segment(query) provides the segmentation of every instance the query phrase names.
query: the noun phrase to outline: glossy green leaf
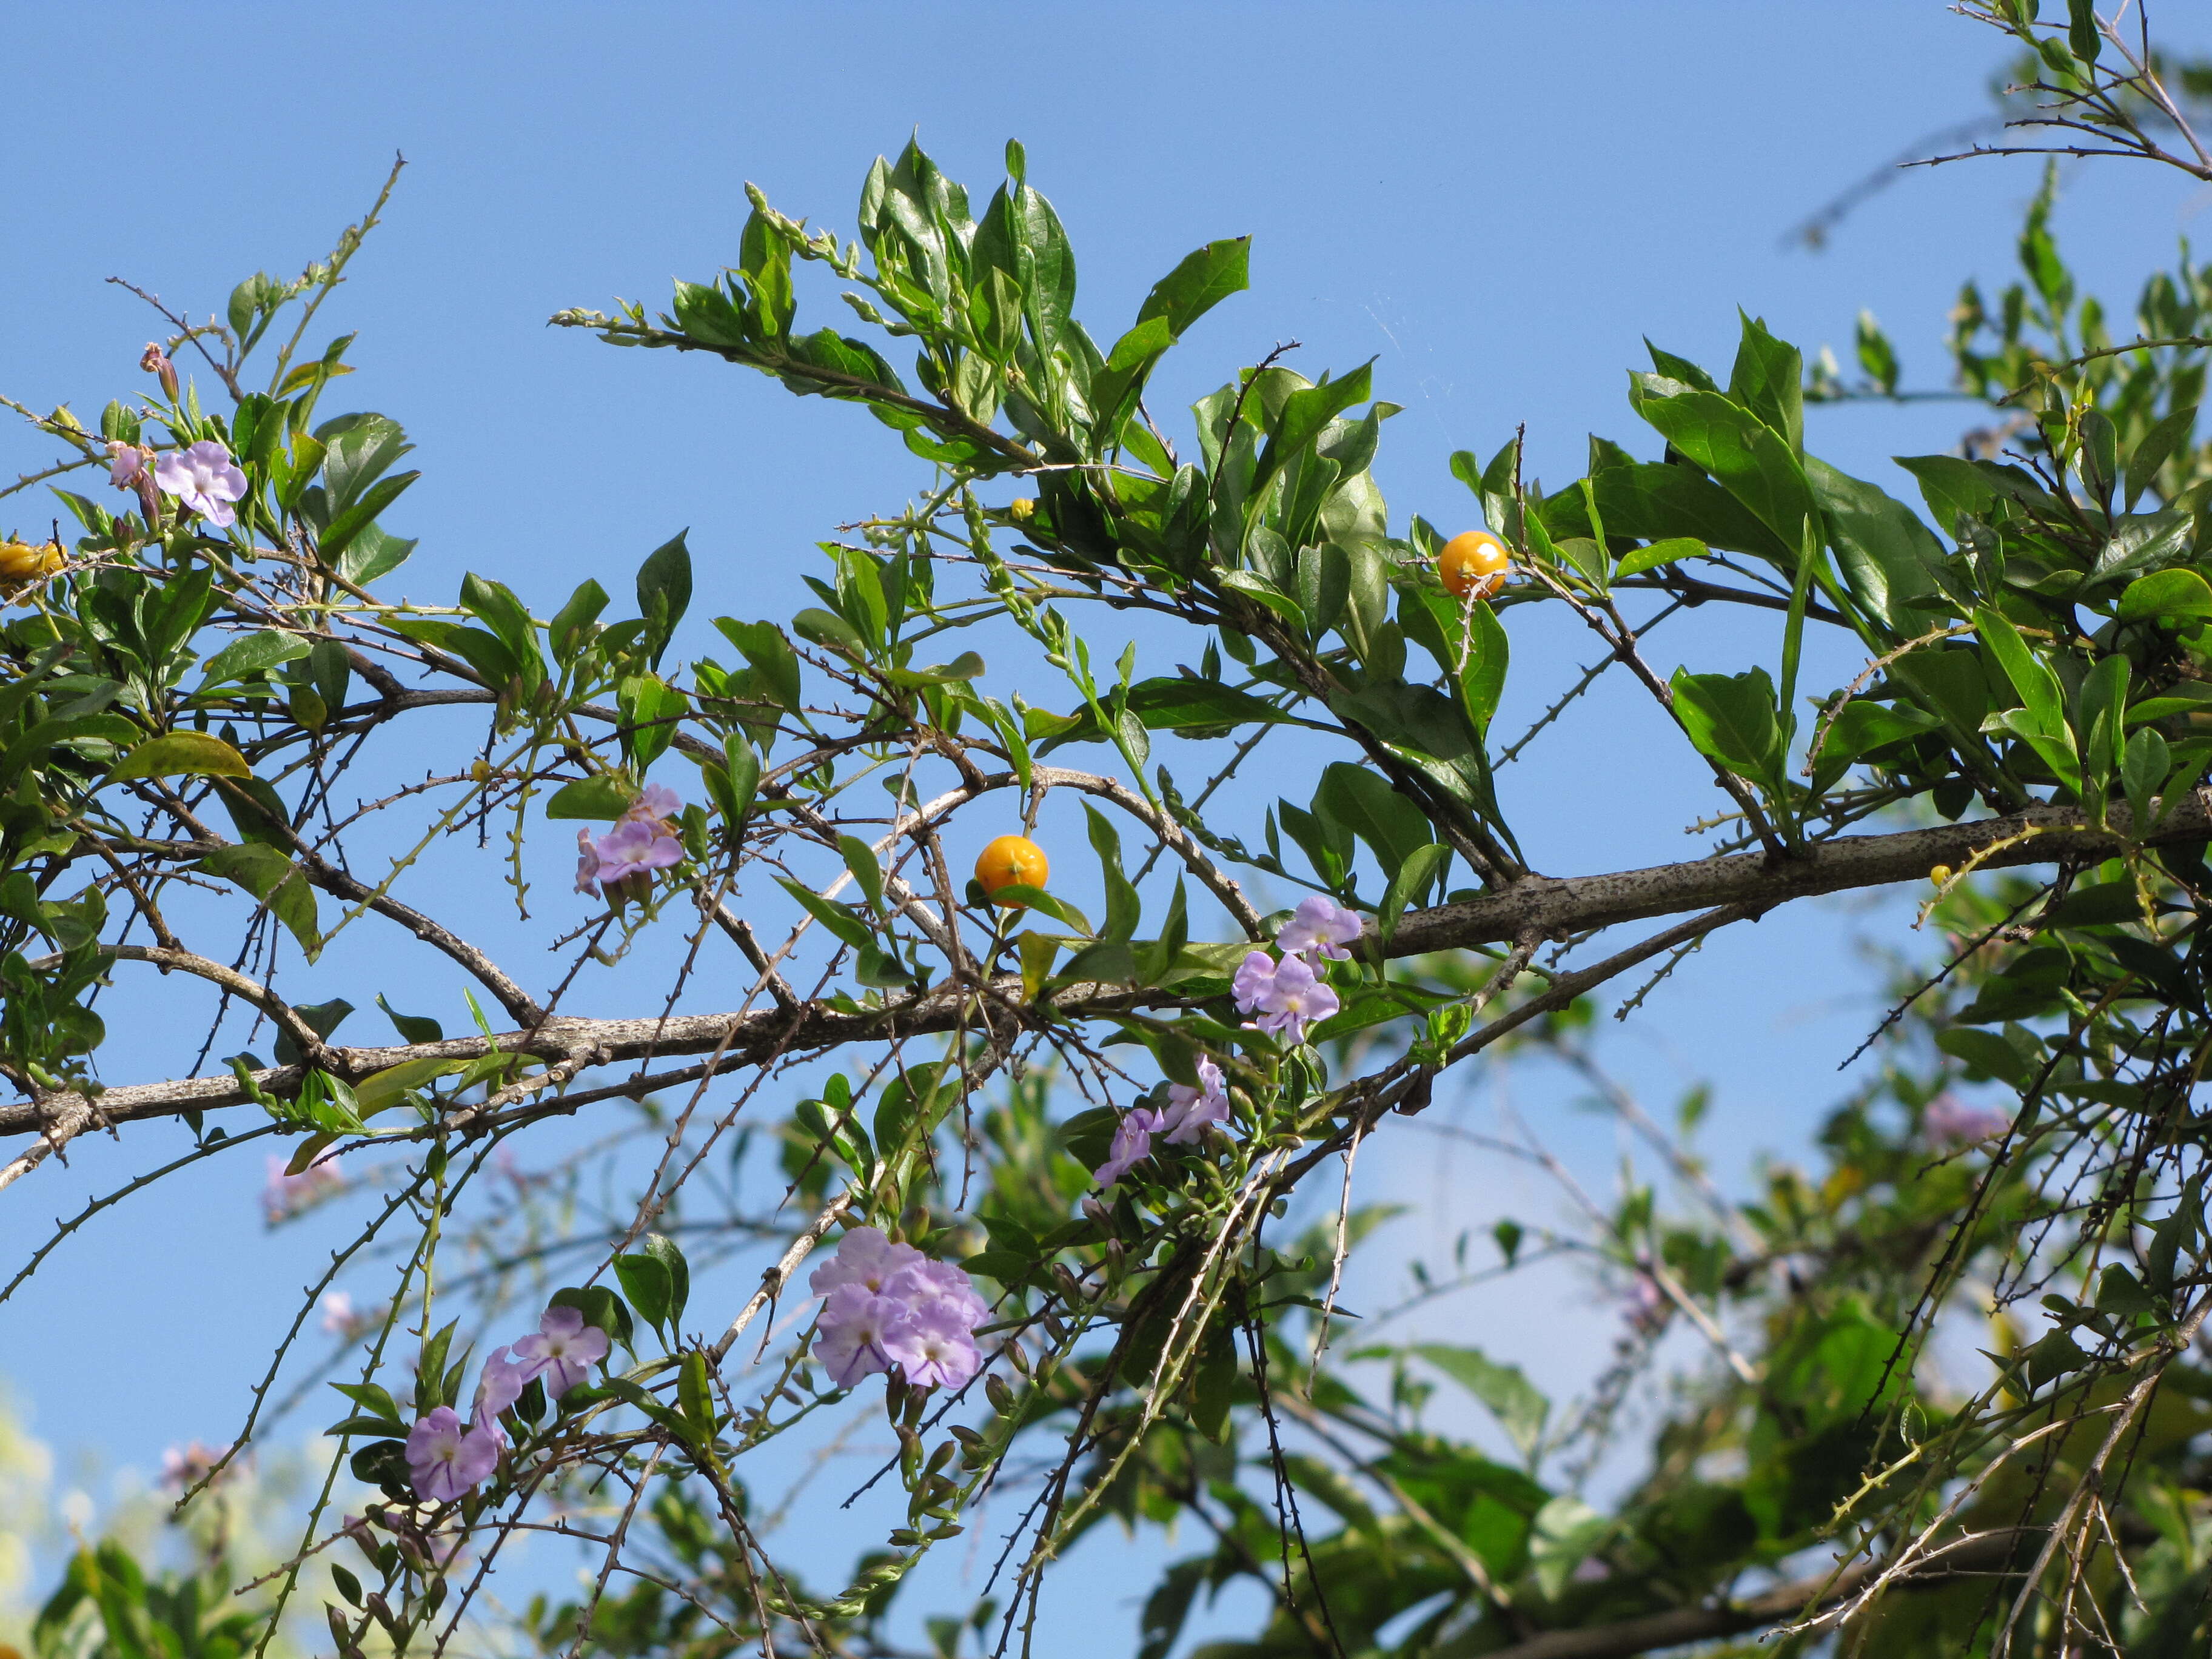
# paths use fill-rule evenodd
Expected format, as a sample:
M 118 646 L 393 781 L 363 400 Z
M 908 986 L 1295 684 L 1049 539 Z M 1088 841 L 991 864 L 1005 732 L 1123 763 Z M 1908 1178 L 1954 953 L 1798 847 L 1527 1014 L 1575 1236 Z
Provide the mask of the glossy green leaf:
M 1679 669 L 1672 682 L 1675 712 L 1698 750 L 1732 772 L 1772 792 L 1779 787 L 1783 757 L 1772 682 L 1762 667 L 1739 675 L 1692 674 Z
M 2212 617 L 2212 586 L 2196 569 L 2175 568 L 2155 572 L 2131 581 L 2122 594 L 2115 613 L 2121 621 L 2131 621 L 2158 617 L 2197 618 Z
M 636 799 L 636 792 L 625 781 L 611 774 L 597 774 L 566 783 L 551 796 L 545 806 L 547 818 L 611 821 L 619 819 Z
M 252 678 L 281 665 L 309 655 L 313 641 L 291 634 L 265 629 L 234 640 L 204 661 L 202 691 L 229 682 Z
M 1678 536 L 1662 538 L 1632 550 L 1622 557 L 1613 572 L 1615 581 L 1642 574 L 1686 558 L 1708 556 L 1711 550 L 1702 542 L 1692 537 Z

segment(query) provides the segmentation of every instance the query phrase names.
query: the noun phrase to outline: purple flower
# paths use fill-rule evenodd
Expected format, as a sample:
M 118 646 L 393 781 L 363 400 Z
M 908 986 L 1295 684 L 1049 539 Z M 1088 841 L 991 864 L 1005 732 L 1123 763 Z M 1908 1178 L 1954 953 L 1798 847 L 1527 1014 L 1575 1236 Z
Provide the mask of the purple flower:
M 814 1294 L 827 1297 L 841 1285 L 858 1285 L 872 1294 L 880 1294 L 895 1274 L 927 1261 L 921 1251 L 908 1244 L 893 1243 L 878 1228 L 864 1226 L 851 1229 L 842 1237 L 836 1254 L 811 1273 L 809 1282 Z
M 1152 1156 L 1152 1136 L 1164 1127 L 1164 1115 L 1150 1109 L 1137 1107 L 1127 1112 L 1116 1126 L 1106 1162 L 1092 1173 L 1095 1181 L 1103 1188 L 1115 1185 L 1133 1165 Z
M 924 1259 L 900 1269 L 884 1283 L 883 1295 L 902 1303 L 918 1313 L 943 1307 L 961 1320 L 963 1331 L 971 1330 L 987 1318 L 989 1306 L 975 1290 L 968 1274 L 954 1264 Z
M 455 1501 L 489 1476 L 496 1466 L 501 1447 L 498 1438 L 483 1429 L 465 1426 L 451 1407 L 439 1406 L 419 1420 L 409 1434 L 404 1450 L 413 1486 L 419 1496 L 430 1502 Z
M 1210 1058 L 1201 1059 L 1198 1064 L 1199 1087 L 1170 1083 L 1168 1089 L 1169 1106 L 1158 1115 L 1169 1145 L 1187 1145 L 1199 1140 L 1206 1124 L 1227 1122 L 1230 1114 L 1230 1103 L 1225 1092 L 1225 1079 L 1218 1064 Z
M 487 1358 L 475 1397 L 472 1415 L 476 1426 L 497 1437 L 497 1418 L 514 1405 L 528 1382 L 530 1372 L 527 1364 L 509 1358 L 510 1349 L 503 1346 L 494 1351 Z
M 539 1333 L 520 1338 L 512 1347 L 513 1355 L 523 1363 L 518 1380 L 526 1383 L 532 1378 L 544 1377 L 548 1398 L 557 1400 L 585 1379 L 592 1364 L 606 1357 L 610 1342 L 605 1331 L 586 1324 L 581 1310 L 569 1306 L 549 1307 L 542 1317 Z
M 864 1285 L 846 1282 L 832 1289 L 818 1321 L 812 1352 L 837 1388 L 848 1389 L 871 1374 L 888 1370 L 890 1362 L 884 1345 L 890 1327 L 906 1316 L 902 1304 L 873 1293 Z
M 1666 1326 L 1673 1312 L 1672 1304 L 1655 1279 L 1646 1273 L 1638 1273 L 1624 1300 L 1623 1316 L 1636 1334 L 1645 1336 L 1654 1335 Z
M 580 829 L 577 833 L 579 858 L 575 884 L 576 892 L 598 896 L 596 883 L 600 864 L 592 836 L 587 830 Z
M 1260 1030 L 1286 1035 L 1293 1043 L 1304 1041 L 1306 1024 L 1333 1016 L 1340 1006 L 1336 994 L 1319 978 L 1304 956 L 1291 955 L 1275 963 L 1263 951 L 1249 952 L 1233 981 L 1232 992 L 1240 1012 L 1262 1013 L 1265 1017 L 1255 1023 Z
M 182 1445 L 172 1445 L 162 1452 L 163 1484 L 179 1491 L 186 1490 L 205 1478 L 212 1468 L 230 1453 L 230 1444 L 212 1447 L 196 1440 Z
M 131 489 L 137 486 L 153 453 L 151 450 L 112 440 L 107 446 L 112 485 L 119 489 Z
M 626 816 L 595 842 L 586 830 L 578 831 L 580 854 L 576 882 L 577 891 L 593 894 L 595 881 L 611 888 L 631 876 L 675 866 L 684 856 L 681 845 L 665 821 L 657 817 Z
M 287 1175 L 287 1159 L 272 1154 L 266 1158 L 266 1179 L 262 1198 L 266 1222 L 272 1226 L 312 1206 L 316 1201 L 346 1187 L 347 1182 L 336 1155 L 323 1158 L 296 1175 Z
M 154 465 L 155 481 L 164 493 L 179 497 L 185 506 L 221 528 L 234 525 L 236 516 L 231 504 L 245 495 L 246 477 L 221 443 L 204 439 L 182 450 L 162 453 Z
M 1276 961 L 1266 951 L 1250 951 L 1240 964 L 1232 981 L 1232 994 L 1238 1010 L 1249 1013 L 1259 1006 L 1262 997 L 1271 993 L 1277 968 Z
M 1995 1109 L 1967 1106 L 1947 1092 L 1937 1096 L 1923 1110 L 1922 1129 L 1932 1144 L 1961 1148 L 1990 1140 L 2005 1133 L 2010 1127 L 2010 1118 Z
M 1305 955 L 1316 952 L 1322 957 L 1334 960 L 1346 960 L 1351 953 L 1344 947 L 1358 940 L 1364 927 L 1358 915 L 1320 894 L 1304 899 L 1289 921 L 1279 931 L 1275 942 L 1279 950 L 1289 954 Z
M 659 822 L 672 818 L 682 811 L 682 802 L 673 791 L 661 785 L 648 784 L 638 799 L 623 815 L 625 820 Z
M 951 1300 L 932 1300 L 892 1322 L 881 1339 L 884 1353 L 900 1366 L 906 1382 L 912 1387 L 962 1387 L 972 1378 L 981 1365 L 981 1354 L 970 1334 L 972 1323 Z
M 898 1366 L 907 1383 L 918 1388 L 964 1385 L 981 1364 L 971 1333 L 988 1316 L 988 1306 L 960 1267 L 928 1259 L 913 1246 L 893 1243 L 875 1227 L 860 1227 L 845 1233 L 836 1256 L 814 1272 L 809 1285 L 827 1299 L 818 1322 L 811 1351 L 838 1389 L 849 1389 L 868 1376 Z

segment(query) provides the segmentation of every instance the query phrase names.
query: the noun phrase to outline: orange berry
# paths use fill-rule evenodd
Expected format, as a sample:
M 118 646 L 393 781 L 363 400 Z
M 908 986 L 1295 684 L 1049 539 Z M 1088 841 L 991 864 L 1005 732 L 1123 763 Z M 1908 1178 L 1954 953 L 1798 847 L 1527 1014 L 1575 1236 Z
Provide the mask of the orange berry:
M 983 850 L 975 866 L 975 879 L 993 896 L 1007 885 L 1018 884 L 1042 889 L 1048 879 L 1049 866 L 1046 854 L 1036 842 L 1020 835 L 1004 835 L 992 841 Z
M 1503 541 L 1486 531 L 1474 531 L 1457 535 L 1444 545 L 1437 557 L 1437 571 L 1444 588 L 1457 598 L 1472 593 L 1485 599 L 1502 586 L 1510 566 L 1510 556 Z

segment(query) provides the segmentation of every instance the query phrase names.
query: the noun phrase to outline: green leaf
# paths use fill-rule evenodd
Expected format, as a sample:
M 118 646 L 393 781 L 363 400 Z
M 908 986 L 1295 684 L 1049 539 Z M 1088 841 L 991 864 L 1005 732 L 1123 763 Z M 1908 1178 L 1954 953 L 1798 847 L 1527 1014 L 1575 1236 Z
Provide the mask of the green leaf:
M 575 819 L 608 821 L 618 820 L 638 798 L 633 787 L 613 774 L 601 773 L 566 783 L 548 799 L 544 811 L 549 819 Z
M 642 1252 L 617 1255 L 614 1265 L 622 1289 L 635 1314 L 657 1329 L 665 1330 L 672 1298 L 672 1287 L 668 1269 L 663 1261 Z
M 367 586 L 405 562 L 419 543 L 419 538 L 402 538 L 391 534 L 372 521 L 353 532 L 337 558 L 336 567 L 340 576 L 357 586 Z
M 2192 437 L 2198 410 L 2197 404 L 2176 409 L 2155 423 L 2137 442 L 2125 463 L 2122 507 L 2131 514 L 2141 496 L 2154 486 L 2157 473 L 2172 456 Z
M 1179 676 L 1152 678 L 1135 684 L 1117 702 L 1146 729 L 1176 731 L 1194 736 L 1222 735 L 1239 726 L 1295 721 L 1297 717 L 1259 697 L 1210 680 Z M 1072 716 L 1073 723 L 1045 737 L 1037 745 L 1041 754 L 1067 743 L 1105 740 L 1105 733 L 1097 716 L 1086 707 Z
M 1049 916 L 1088 939 L 1095 931 L 1085 914 L 1071 903 L 1042 890 L 1021 884 L 1008 884 L 998 888 L 991 896 L 993 903 L 1002 908 L 1023 908 Z
M 1118 834 L 1110 821 L 1086 801 L 1085 805 L 1089 840 L 1100 863 L 1106 908 L 1103 927 L 1098 936 L 1100 943 L 1127 943 L 1133 935 L 1141 917 L 1141 901 L 1122 869 Z
M 1750 411 L 1786 441 L 1792 452 L 1803 455 L 1802 394 L 1803 374 L 1802 356 L 1797 348 L 1772 336 L 1760 321 L 1740 312 L 1741 344 L 1732 368 L 1729 392 L 1731 400 Z
M 239 884 L 263 903 L 295 937 L 311 963 L 319 953 L 321 944 L 314 894 L 303 874 L 278 850 L 264 844 L 247 843 L 217 849 L 199 861 L 198 868 Z
M 377 1001 L 404 1042 L 411 1045 L 443 1041 L 442 1025 L 437 1020 L 426 1017 L 401 1014 L 392 1007 L 382 994 L 378 994 Z
M 1478 1349 L 1434 1344 L 1414 1344 L 1409 1351 L 1447 1375 L 1489 1409 L 1517 1450 L 1533 1465 L 1540 1450 L 1549 1410 L 1549 1402 L 1517 1367 L 1494 1362 Z
M 867 948 L 873 943 L 873 935 L 867 923 L 847 907 L 824 898 L 793 878 L 779 876 L 775 879 L 805 909 L 840 940 L 857 950 Z
M 1926 631 L 1925 613 L 1914 608 L 1914 602 L 1929 599 L 1939 592 L 1936 572 L 1943 568 L 1946 556 L 1941 543 L 1913 512 L 1876 486 L 1845 474 L 1814 457 L 1806 457 L 1803 464 L 1807 479 L 1823 515 L 1842 577 L 1855 599 L 1894 631 L 1910 636 Z
M 1996 1032 L 1955 1024 L 1938 1031 L 1935 1038 L 1937 1048 L 1967 1065 L 1970 1081 L 1977 1072 L 2020 1088 L 2027 1085 L 2032 1069 L 2027 1060 L 2007 1039 Z
M 2102 38 L 2093 0 L 2069 0 L 2069 44 L 2075 56 L 2085 65 L 2094 65 L 2099 57 Z
M 859 632 L 842 617 L 816 606 L 799 611 L 791 622 L 794 629 L 811 642 L 839 651 L 855 659 L 865 660 L 868 654 L 866 644 Z
M 2010 621 L 1986 606 L 1976 610 L 1974 620 L 1983 642 L 2000 665 L 2022 702 L 2028 718 L 2026 728 L 2014 727 L 2066 786 L 2078 796 L 2082 784 L 2073 732 L 2066 717 L 2064 694 L 2052 669 L 2032 651 Z
M 741 823 L 749 813 L 757 797 L 761 771 L 760 760 L 742 733 L 732 732 L 725 738 L 722 765 L 702 757 L 693 755 L 717 806 L 732 828 Z
M 1788 551 L 1788 562 L 1793 565 L 1814 501 L 1806 476 L 1790 442 L 1751 412 L 1723 395 L 1692 389 L 1663 376 L 1632 375 L 1632 401 L 1639 414 L 1752 512 Z
M 354 1086 L 358 1112 L 365 1118 L 401 1103 L 406 1095 L 442 1077 L 464 1071 L 468 1062 L 461 1060 L 426 1057 L 404 1061 L 370 1075 Z M 410 1020 L 410 1024 L 434 1026 L 434 1022 Z M 439 1040 L 410 1036 L 409 1042 Z
M 656 665 L 669 640 L 690 605 L 693 587 L 691 563 L 686 541 L 688 531 L 682 531 L 648 556 L 637 571 L 635 586 L 640 613 L 647 623 L 645 648 L 649 661 Z
M 1258 499 L 1277 471 L 1289 465 L 1292 457 L 1303 453 L 1318 439 L 1329 422 L 1352 406 L 1368 400 L 1371 392 L 1371 361 L 1340 379 L 1291 392 L 1283 402 L 1281 412 L 1263 449 L 1249 492 L 1249 499 Z
M 411 450 L 398 423 L 380 414 L 362 413 L 338 416 L 318 428 L 314 435 L 325 447 L 322 473 L 333 520 L 362 500 L 368 489 L 398 459 Z
M 707 1360 L 703 1353 L 696 1349 L 685 1354 L 678 1376 L 678 1401 L 691 1444 L 709 1458 L 716 1426 L 716 1416 L 709 1386 Z
M 970 651 L 963 653 L 951 663 L 920 668 L 896 668 L 890 671 L 887 677 L 893 684 L 906 689 L 912 689 L 925 685 L 966 683 L 980 677 L 987 671 L 984 660 L 977 653 Z
M 1312 802 L 1312 811 L 1325 823 L 1358 836 L 1372 852 L 1387 883 L 1395 880 L 1410 859 L 1430 842 L 1433 830 L 1426 814 L 1373 769 L 1342 761 L 1327 765 Z
M 1236 570 L 1220 576 L 1220 585 L 1224 589 L 1251 598 L 1303 630 L 1306 624 L 1303 610 L 1295 601 L 1255 571 Z
M 1165 319 L 1171 337 L 1179 337 L 1200 316 L 1227 296 L 1249 287 L 1249 236 L 1212 241 L 1192 252 L 1152 289 L 1137 315 L 1139 324 L 1157 317 Z
M 672 1330 L 680 1322 L 688 1304 L 690 1287 L 690 1274 L 687 1259 L 672 1240 L 657 1232 L 648 1232 L 642 1242 L 643 1253 L 660 1262 L 667 1272 L 670 1286 L 668 1321 Z
M 1377 914 L 1377 931 L 1387 945 L 1405 909 L 1431 887 L 1450 856 L 1448 848 L 1431 842 L 1412 852 L 1389 881 L 1386 895 Z
M 1702 542 L 1692 537 L 1667 537 L 1632 550 L 1621 559 L 1613 573 L 1615 581 L 1638 575 L 1686 558 L 1708 556 L 1711 550 Z
M 876 854 L 866 842 L 849 835 L 841 835 L 837 839 L 838 848 L 847 866 L 873 908 L 880 912 L 884 902 L 884 873 Z
M 1890 705 L 1861 700 L 1849 703 L 1828 726 L 1821 745 L 1814 781 L 1816 790 L 1826 790 L 1861 756 L 1895 742 L 1912 738 L 1938 728 L 1939 721 L 1910 704 Z
M 2120 621 L 2137 621 L 2153 617 L 2212 618 L 2212 586 L 2193 568 L 2169 568 L 2136 579 L 2123 592 L 2115 614 Z
M 746 659 L 757 677 L 757 688 L 785 712 L 796 713 L 802 696 L 800 664 L 782 631 L 773 622 L 740 623 L 730 617 L 716 618 L 714 623 Z
M 249 678 L 279 665 L 309 655 L 313 642 L 297 635 L 264 629 L 235 640 L 205 659 L 201 691 L 228 682 Z
M 1679 669 L 1672 682 L 1675 711 L 1697 750 L 1732 772 L 1778 795 L 1781 787 L 1783 757 L 1772 682 L 1762 667 L 1739 675 L 1692 674 Z
M 195 775 L 244 778 L 251 775 L 251 769 L 243 757 L 229 744 L 210 733 L 181 730 L 155 737 L 136 746 L 106 776 L 107 782 L 158 776 Z
M 317 549 L 325 561 L 343 562 L 342 556 L 361 535 L 367 532 L 389 506 L 422 475 L 412 471 L 384 478 L 374 484 L 356 504 L 335 516 L 322 532 Z
M 2127 741 L 2122 763 L 2123 787 L 2133 814 L 2133 832 L 2139 838 L 2154 826 L 2159 810 L 2153 804 L 2169 774 L 2172 762 L 2168 744 L 2155 728 L 2145 726 L 2134 732 Z
M 1604 466 L 1590 480 L 1609 534 L 1651 541 L 1693 537 L 1715 550 L 1747 553 L 1786 568 L 1794 568 L 1797 543 L 1786 543 L 1725 489 L 1692 467 L 1674 464 L 1633 463 Z

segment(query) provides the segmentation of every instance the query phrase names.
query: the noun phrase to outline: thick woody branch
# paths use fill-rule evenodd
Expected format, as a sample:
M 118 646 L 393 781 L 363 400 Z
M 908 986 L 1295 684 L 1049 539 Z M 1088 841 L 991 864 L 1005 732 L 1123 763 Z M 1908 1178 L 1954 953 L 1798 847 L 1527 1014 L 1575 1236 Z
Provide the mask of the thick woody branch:
M 1756 912 L 1808 896 L 1924 879 L 1934 865 L 1997 868 L 2058 860 L 2087 864 L 2123 852 L 2133 825 L 2128 808 L 2113 803 L 2100 830 L 2078 807 L 2042 806 L 2015 815 L 1884 836 L 1843 837 L 1811 845 L 1785 861 L 1750 854 L 1575 878 L 1531 878 L 1484 898 L 1407 915 L 1388 949 L 1393 958 L 1539 936 L 1558 938 L 1662 915 L 1735 905 Z M 719 1051 L 724 1070 L 763 1056 L 954 1030 L 972 1018 L 979 992 L 950 986 L 878 1009 L 852 1014 L 822 1006 L 631 1019 L 556 1018 L 495 1039 L 501 1049 L 556 1065 L 596 1051 L 603 1063 Z M 118 1123 L 239 1103 L 243 1096 L 236 1079 L 227 1075 L 108 1089 L 97 1106 L 70 1094 L 0 1107 L 0 1136 L 33 1133 L 68 1137 L 92 1122 Z M 408 1047 L 323 1049 L 325 1066 L 351 1080 L 416 1058 L 472 1059 L 490 1051 L 491 1041 L 475 1036 Z M 1090 984 L 1066 988 L 1052 998 L 1052 1016 L 1063 1020 L 1179 1003 L 1176 993 Z M 2212 833 L 2212 789 L 2182 798 L 2138 843 L 2154 847 L 2203 839 Z M 299 1086 L 302 1069 L 285 1066 L 258 1073 L 259 1087 L 282 1096 Z M 1007 975 L 981 993 L 1002 1007 L 1021 1005 L 1020 981 Z
M 2116 802 L 2106 807 L 2106 828 L 2100 829 L 2076 806 L 2039 806 L 2017 814 L 1882 836 L 1842 837 L 1810 844 L 1786 860 L 1752 853 L 1576 878 L 1530 878 L 1498 893 L 1406 915 L 1390 943 L 1393 957 L 1509 940 L 1531 927 L 1555 939 L 1624 922 L 1734 903 L 1765 907 L 1810 896 L 1925 879 L 1936 865 L 1960 868 L 1974 860 L 1984 869 L 2060 861 L 2092 864 L 2125 851 L 2134 823 L 2128 806 Z M 2138 844 L 2157 848 L 2212 836 L 2212 790 L 2197 790 L 2178 801 Z

